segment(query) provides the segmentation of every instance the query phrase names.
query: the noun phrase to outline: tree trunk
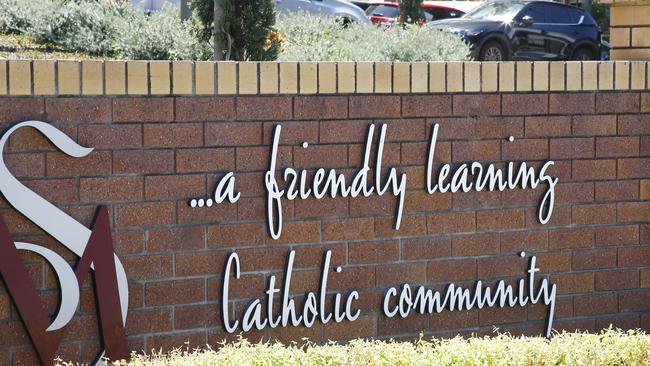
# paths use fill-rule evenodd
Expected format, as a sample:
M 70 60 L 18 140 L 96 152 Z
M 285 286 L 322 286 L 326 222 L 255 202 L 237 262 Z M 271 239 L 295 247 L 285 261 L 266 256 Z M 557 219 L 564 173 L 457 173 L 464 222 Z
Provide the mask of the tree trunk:
M 213 39 L 214 49 L 213 60 L 218 61 L 223 60 L 223 51 L 221 41 L 220 42 L 222 30 L 220 27 L 221 22 L 221 18 L 223 14 L 223 11 L 220 5 L 220 0 L 214 0 L 214 16 Z

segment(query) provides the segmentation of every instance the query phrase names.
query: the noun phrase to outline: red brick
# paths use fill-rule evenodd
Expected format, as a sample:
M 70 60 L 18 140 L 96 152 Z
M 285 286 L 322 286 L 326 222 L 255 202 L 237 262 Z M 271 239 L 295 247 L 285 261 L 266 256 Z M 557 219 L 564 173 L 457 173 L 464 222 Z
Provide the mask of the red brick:
M 470 235 L 454 236 L 452 239 L 452 256 L 474 256 L 492 254 L 499 254 L 499 234 L 480 234 Z
M 453 208 L 456 210 L 471 209 L 469 208 L 476 209 L 480 208 L 482 209 L 502 207 L 503 203 L 502 201 L 501 192 L 497 191 L 470 191 L 468 192 L 460 192 L 452 194 Z
M 29 120 L 40 120 L 44 119 L 45 109 L 43 98 L 22 97 L 16 98 L 4 98 L 0 99 L 0 123 L 6 124 Z
M 620 157 L 639 156 L 639 137 L 600 137 L 596 139 L 596 157 Z
M 234 98 L 226 97 L 205 97 L 194 96 L 190 97 L 175 97 L 175 117 L 176 121 L 222 121 L 233 120 L 235 116 L 235 109 Z
M 78 143 L 84 146 L 88 146 L 98 149 L 107 149 L 130 148 L 140 147 L 142 144 L 142 129 L 140 125 L 123 124 L 117 125 L 108 124 L 92 125 L 81 124 L 78 129 Z
M 331 323 L 323 326 L 323 339 L 336 341 L 339 340 L 350 340 L 360 338 L 369 338 L 377 335 L 375 331 L 377 320 L 376 316 L 361 316 L 355 321 L 353 326 L 347 322 L 335 323 Z
M 514 94 L 502 94 L 502 115 L 533 115 L 546 114 L 548 111 L 548 98 L 547 94 L 533 94 L 518 93 Z
M 349 116 L 352 118 L 361 118 L 378 117 L 383 118 L 400 117 L 401 109 L 401 102 L 399 96 L 394 96 L 369 95 L 365 96 L 349 96 Z
M 517 255 L 513 255 L 496 257 L 482 258 L 477 259 L 478 270 L 477 273 L 478 277 L 488 279 L 500 277 L 515 276 L 521 275 L 523 273 L 528 269 L 526 260 Z
M 565 114 L 569 113 L 578 115 L 591 114 L 595 113 L 595 100 L 594 93 L 551 93 L 549 96 L 549 114 Z
M 551 276 L 550 282 L 556 284 L 558 294 L 592 292 L 594 289 L 594 273 L 572 273 L 570 274 L 560 274 Z
M 602 204 L 580 205 L 572 206 L 572 213 L 573 223 L 580 225 L 601 224 L 616 223 L 616 209 L 615 204 Z
M 174 316 L 174 329 L 207 328 L 222 327 L 221 312 L 219 304 L 215 303 L 210 304 L 205 304 L 182 306 L 176 306 Z M 203 344 L 194 344 L 197 346 L 203 346 Z
M 388 240 L 384 241 L 364 242 L 349 243 L 349 252 L 350 264 L 357 264 L 380 263 L 390 262 L 399 260 L 400 254 L 400 246 L 398 241 L 394 240 Z
M 622 179 L 635 178 L 650 178 L 650 158 L 628 158 L 624 159 L 618 159 L 617 173 L 617 177 Z
M 452 143 L 453 162 L 484 161 L 496 161 L 500 160 L 500 141 L 496 140 L 485 140 L 481 141 L 456 141 Z
M 171 202 L 150 202 L 146 203 L 132 203 L 115 205 L 115 225 L 120 227 L 160 225 L 171 224 L 175 223 L 175 205 Z
M 344 290 L 346 291 L 352 288 L 356 288 L 360 289 L 365 288 L 371 288 L 375 286 L 375 267 L 371 266 L 363 266 L 359 267 L 355 266 L 352 267 L 344 266 L 340 273 L 330 272 L 329 284 L 328 285 L 328 290 L 339 291 Z
M 447 237 L 427 237 L 429 238 L 415 239 L 402 239 L 402 256 L 404 260 L 436 259 L 437 258 L 447 257 L 451 256 L 451 238 Z
M 62 122 L 81 122 L 85 123 L 102 122 L 108 122 L 110 119 L 110 110 L 109 99 L 101 97 L 97 98 L 60 98 L 45 98 L 45 104 L 46 120 Z
M 183 124 L 145 124 L 143 128 L 143 139 L 145 147 L 186 147 L 201 146 L 203 143 L 203 128 L 202 124 L 187 123 Z
M 90 176 L 109 175 L 111 168 L 111 154 L 106 151 L 95 151 L 82 158 L 71 157 L 62 153 L 55 152 L 47 154 L 47 175 L 59 177 L 62 176 Z
M 587 115 L 583 116 L 577 115 L 573 117 L 572 134 L 578 136 L 588 136 L 611 135 L 616 135 L 616 115 Z
M 631 267 L 650 266 L 650 247 L 646 246 L 632 246 L 630 247 L 624 247 L 618 248 L 618 263 L 619 267 Z
M 306 200 L 295 200 L 295 216 L 298 218 L 324 217 L 345 216 L 348 214 L 349 198 L 338 197 L 333 199 L 329 197 L 319 200 L 311 197 Z
M 259 145 L 262 141 L 262 123 L 245 123 L 234 122 L 230 123 L 205 123 L 205 146 L 231 146 L 254 145 Z
M 637 225 L 630 225 L 626 226 L 599 227 L 595 229 L 595 241 L 597 246 L 614 245 L 630 245 L 639 243 L 639 231 Z
M 426 271 L 427 273 L 426 263 L 420 262 L 406 262 L 408 263 L 386 264 L 376 267 L 376 286 L 381 287 L 392 285 L 396 285 L 404 283 L 415 284 L 423 284 L 426 280 Z
M 501 253 L 515 253 L 523 250 L 548 249 L 548 232 L 545 230 L 525 230 L 527 231 L 507 232 L 500 233 Z
M 281 145 L 289 144 L 294 145 L 300 145 L 304 142 L 311 144 L 315 144 L 319 142 L 319 121 L 290 121 L 290 122 L 281 122 L 282 127 L 280 141 Z M 272 143 L 275 127 L 280 123 L 274 122 L 263 122 L 263 144 L 268 145 Z M 343 121 L 333 121 L 336 122 L 342 122 L 349 123 L 352 121 L 347 120 Z M 322 139 L 321 142 L 325 142 Z
M 550 139 L 550 159 L 566 159 L 589 158 L 594 157 L 594 138 L 562 138 L 558 139 Z
M 348 164 L 348 150 L 346 145 L 317 145 L 313 146 L 309 146 L 306 148 L 301 147 L 294 149 L 294 163 L 296 167 L 301 169 L 308 168 L 335 168 L 346 167 Z
M 237 214 L 235 207 L 226 202 L 219 205 L 208 208 L 209 207 L 197 208 L 192 208 L 187 200 L 186 200 L 176 202 L 177 218 L 177 222 L 180 224 L 212 224 L 216 222 L 231 221 L 236 220 Z
M 45 176 L 45 165 L 46 163 L 45 154 L 39 153 L 9 153 L 4 155 L 4 161 L 7 167 L 15 177 L 21 178 L 25 177 L 34 178 L 39 178 Z
M 145 97 L 128 98 L 116 98 L 112 99 L 113 122 L 171 122 L 173 119 L 173 98 L 167 97 L 161 97 L 157 98 Z
M 474 116 L 489 116 L 500 115 L 501 108 L 500 104 L 501 96 L 497 94 L 471 94 L 467 95 L 460 94 L 456 95 L 453 95 L 453 114 L 463 116 L 471 115 Z
M 476 213 L 473 211 L 464 211 L 462 212 L 438 213 L 427 215 L 427 232 L 430 234 L 435 234 L 455 232 L 472 232 L 476 230 Z
M 407 212 L 411 212 L 434 211 L 450 209 L 451 207 L 451 194 L 447 193 L 440 193 L 428 194 L 428 192 L 422 191 L 407 191 L 405 199 L 404 210 Z
M 369 120 L 346 120 L 342 121 L 321 121 L 319 128 L 319 141 L 322 143 L 339 143 L 350 142 L 365 143 L 367 138 L 370 126 L 374 122 Z M 377 137 L 379 125 L 375 125 L 375 129 L 374 136 Z
M 321 226 L 321 222 L 316 220 L 304 221 L 285 221 L 283 224 L 282 235 L 277 240 L 268 241 L 274 244 L 320 242 Z
M 177 305 L 200 302 L 205 300 L 205 283 L 204 279 L 188 279 L 186 280 L 180 280 L 156 282 L 149 282 L 146 286 L 146 306 L 173 305 Z
M 572 256 L 570 251 L 553 251 L 549 252 L 539 252 L 534 254 L 537 258 L 537 263 L 543 273 L 548 273 L 569 272 L 571 265 L 571 260 Z
M 126 327 L 126 331 L 128 335 L 142 334 L 167 331 L 172 329 L 173 321 L 173 313 L 172 308 L 157 308 L 153 309 L 137 309 L 129 311 Z
M 113 152 L 113 174 L 120 174 L 137 173 L 144 174 L 151 174 L 172 173 L 174 169 L 174 151 L 170 149 L 168 150 L 160 150 L 149 149 L 145 150 L 125 150 Z
M 475 259 L 445 259 L 443 260 L 429 261 L 427 268 L 427 280 L 430 282 L 443 282 L 447 283 L 453 281 L 462 281 L 473 280 L 477 278 L 477 265 Z
M 616 270 L 614 271 L 603 271 L 595 273 L 595 289 L 598 291 L 603 291 L 627 289 L 638 288 L 639 286 L 639 270 Z
M 525 133 L 526 137 L 540 137 L 563 136 L 571 135 L 571 118 L 567 116 L 553 116 L 535 117 L 526 115 L 525 120 Z
M 236 105 L 237 115 L 236 119 L 239 121 L 244 120 L 265 120 L 274 121 L 291 119 L 292 115 L 292 108 L 291 97 L 237 97 Z
M 572 166 L 572 178 L 575 180 L 602 180 L 615 179 L 616 175 L 616 160 L 574 160 Z
M 630 203 L 617 203 L 617 218 L 619 222 L 650 221 L 650 202 L 634 202 Z
M 265 232 L 265 228 L 263 224 L 250 223 L 226 224 L 210 226 L 208 228 L 208 238 L 207 243 L 209 248 L 229 248 L 237 246 L 253 246 L 262 244 Z
M 147 232 L 147 253 L 172 252 L 200 249 L 205 247 L 205 228 L 201 226 L 199 227 L 196 226 L 192 227 L 180 227 L 153 229 Z
M 594 182 L 576 183 L 565 183 L 559 182 L 555 188 L 555 198 L 556 204 L 568 203 L 591 202 L 594 200 Z
M 75 178 L 65 178 L 63 179 L 53 179 L 35 180 L 23 181 L 23 184 L 50 202 L 54 203 L 63 204 L 78 203 L 77 194 L 77 186 Z
M 479 323 L 482 325 L 489 325 L 509 323 L 521 322 L 525 321 L 526 317 L 526 309 L 523 307 L 506 307 L 502 308 L 484 308 L 479 310 Z
M 172 255 L 155 255 L 139 256 L 124 256 L 120 258 L 124 266 L 128 278 L 132 281 L 158 279 L 171 277 L 173 273 L 173 259 Z
M 402 217 L 400 228 L 399 230 L 395 230 L 395 224 L 396 218 L 391 216 L 389 217 L 375 217 L 375 236 L 378 237 L 388 238 L 393 237 L 403 237 L 422 236 L 426 234 L 426 224 L 425 215 L 419 214 L 413 215 L 406 215 Z
M 593 250 L 574 251 L 572 261 L 572 269 L 576 270 L 595 269 L 612 268 L 616 266 L 616 249 L 591 249 Z
M 645 200 L 650 199 L 650 180 L 641 180 L 640 183 L 640 190 L 639 197 L 643 200 Z M 631 182 L 634 183 L 636 182 Z
M 519 161 L 536 160 L 547 159 L 549 156 L 549 142 L 545 139 L 515 139 L 513 142 L 507 141 L 502 144 L 502 160 Z
M 236 148 L 236 163 L 237 171 L 246 171 L 267 170 L 269 167 L 270 151 L 270 147 L 263 146 L 261 147 L 240 147 Z M 281 147 L 278 148 L 276 165 L 276 169 L 282 169 L 288 167 L 293 167 L 292 160 L 292 147 Z
M 639 198 L 639 184 L 635 181 L 614 181 L 610 182 L 595 182 L 595 193 L 596 201 L 619 201 L 634 200 Z
M 553 249 L 570 248 L 581 248 L 592 247 L 594 243 L 594 229 L 590 228 L 571 228 L 569 229 L 549 230 L 549 248 Z
M 176 149 L 176 173 L 194 173 L 201 172 L 212 173 L 219 172 L 234 171 L 235 167 L 235 152 L 233 148 L 201 148 L 197 149 Z
M 590 316 L 599 314 L 616 313 L 617 311 L 617 296 L 613 293 L 606 293 L 602 294 L 598 294 L 578 296 L 574 297 L 574 312 L 576 316 Z
M 451 115 L 452 99 L 451 95 L 407 95 L 402 97 L 402 115 L 405 117 L 422 117 L 445 116 Z
M 219 274 L 223 271 L 228 252 L 224 251 L 193 251 L 191 252 L 175 254 L 175 277 L 194 276 L 202 276 Z M 249 263 L 240 262 L 242 267 L 242 272 L 247 272 Z
M 342 119 L 347 117 L 348 109 L 348 98 L 340 96 L 296 96 L 293 103 L 294 111 L 294 117 L 298 119 Z
M 640 111 L 640 100 L 639 93 L 627 92 L 601 92 L 596 94 L 596 112 L 600 114 L 605 113 L 635 113 Z
M 501 210 L 477 211 L 477 231 L 494 231 L 508 229 L 524 228 L 524 209 L 503 209 Z
M 618 115 L 618 135 L 645 135 L 650 134 L 650 114 L 634 114 L 632 115 Z
M 650 310 L 650 292 L 646 290 L 645 291 L 625 292 L 619 294 L 619 312 L 645 311 L 643 312 Z
M 148 200 L 189 199 L 194 197 L 198 198 L 206 196 L 205 183 L 205 177 L 202 175 L 165 175 L 161 176 L 149 176 L 145 177 L 145 199 Z
M 348 240 L 358 240 L 369 239 L 374 236 L 373 219 L 371 218 L 347 218 L 349 219 L 331 220 L 327 220 L 323 221 L 323 240 L 327 241 Z
M 137 176 L 113 176 L 115 177 L 95 178 L 81 178 L 79 181 L 79 193 L 81 202 L 121 201 L 138 201 L 143 199 L 142 178 Z
M 325 255 L 327 250 L 332 251 L 330 265 L 335 266 L 344 265 L 348 263 L 347 256 L 347 245 L 344 243 L 333 244 L 330 243 L 313 245 L 315 244 L 297 245 L 292 247 L 297 253 L 294 264 L 294 268 L 306 268 L 319 269 L 316 272 L 319 279 L 324 260 Z M 305 285 L 315 286 L 319 280 L 307 284 Z

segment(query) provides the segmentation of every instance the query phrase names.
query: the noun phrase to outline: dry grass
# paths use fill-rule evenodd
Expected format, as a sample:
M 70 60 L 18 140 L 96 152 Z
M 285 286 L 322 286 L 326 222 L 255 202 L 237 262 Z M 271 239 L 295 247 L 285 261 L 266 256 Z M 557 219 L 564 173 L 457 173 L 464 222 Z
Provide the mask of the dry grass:
M 7 34 L 0 34 L 0 59 L 73 59 L 77 60 L 92 59 L 110 59 L 108 58 L 96 57 L 83 53 L 66 51 L 51 45 L 37 44 L 28 37 L 23 35 Z

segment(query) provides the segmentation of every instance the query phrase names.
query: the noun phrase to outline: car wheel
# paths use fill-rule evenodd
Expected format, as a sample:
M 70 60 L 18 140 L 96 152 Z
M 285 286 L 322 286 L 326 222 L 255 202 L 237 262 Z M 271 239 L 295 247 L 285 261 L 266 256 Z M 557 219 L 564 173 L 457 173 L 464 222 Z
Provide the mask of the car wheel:
M 503 61 L 507 60 L 506 52 L 503 46 L 498 42 L 494 41 L 490 41 L 484 45 L 480 52 L 479 57 L 479 61 Z
M 577 61 L 591 61 L 596 60 L 593 53 L 588 49 L 586 48 L 581 48 L 577 50 L 576 50 L 572 56 L 572 60 Z

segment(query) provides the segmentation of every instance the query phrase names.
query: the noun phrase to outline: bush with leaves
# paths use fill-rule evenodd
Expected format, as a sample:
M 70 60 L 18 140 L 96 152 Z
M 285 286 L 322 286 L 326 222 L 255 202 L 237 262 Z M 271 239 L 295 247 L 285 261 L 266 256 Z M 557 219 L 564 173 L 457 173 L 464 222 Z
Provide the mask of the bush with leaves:
M 353 23 L 343 26 L 336 18 L 317 16 L 302 12 L 282 14 L 278 17 L 277 27 L 280 32 L 287 35 L 283 45 L 284 50 L 278 55 L 278 59 L 284 61 L 402 61 L 406 62 L 419 61 L 456 61 L 469 59 L 469 47 L 461 38 L 453 34 L 433 29 L 427 26 L 409 25 L 384 29 L 375 26 Z
M 224 366 L 255 365 L 323 365 L 336 366 L 417 365 L 440 366 L 462 365 L 467 366 L 584 366 L 588 365 L 607 366 L 635 365 L 642 366 L 650 364 L 650 336 L 641 331 L 625 331 L 609 329 L 598 334 L 578 333 L 558 333 L 551 340 L 540 337 L 516 337 L 505 334 L 493 336 L 427 340 L 423 338 L 416 342 L 404 342 L 356 339 L 346 344 L 329 343 L 324 345 L 311 343 L 301 346 L 295 344 L 285 345 L 271 342 L 252 344 L 244 340 L 222 344 L 218 350 L 203 350 L 177 349 L 168 354 L 139 355 L 134 353 L 130 361 L 117 362 L 113 365 L 144 366 L 172 366 L 217 365 Z
M 200 41 L 198 23 L 195 18 L 185 21 L 180 20 L 178 9 L 172 6 L 165 6 L 163 11 L 147 15 L 125 2 L 108 0 L 0 0 L 0 32 L 25 34 L 39 43 L 55 45 L 68 51 L 83 52 L 93 55 L 132 59 L 205 60 L 211 56 L 211 47 L 209 43 Z

